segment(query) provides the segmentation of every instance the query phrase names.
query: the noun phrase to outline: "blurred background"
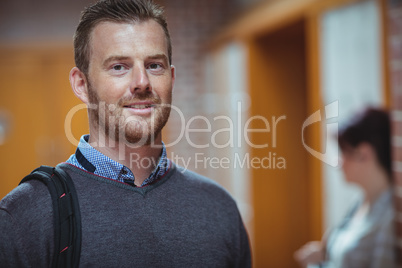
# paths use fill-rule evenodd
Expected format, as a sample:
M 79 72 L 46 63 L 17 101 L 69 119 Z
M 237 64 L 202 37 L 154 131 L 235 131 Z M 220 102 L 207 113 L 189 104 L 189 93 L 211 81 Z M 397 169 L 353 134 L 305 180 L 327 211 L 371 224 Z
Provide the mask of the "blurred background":
M 393 110 L 395 175 L 397 182 L 395 198 L 397 211 L 401 209 L 402 187 L 400 154 L 402 127 L 402 1 L 396 0 L 172 0 L 159 0 L 165 8 L 173 44 L 173 63 L 177 68 L 172 115 L 164 132 L 164 140 L 168 148 L 168 156 L 178 164 L 212 178 L 225 187 L 236 199 L 251 239 L 254 267 L 298 267 L 293 258 L 293 252 L 308 241 L 320 239 L 324 230 L 339 223 L 351 203 L 360 196 L 358 190 L 343 181 L 338 161 L 337 145 L 332 137 L 340 126 L 357 110 L 367 105 L 387 107 Z M 84 0 L 24 0 L 14 1 L 4 0 L 0 5 L 0 199 L 15 187 L 22 178 L 40 164 L 55 165 L 66 160 L 74 151 L 80 136 L 88 132 L 86 111 L 72 92 L 68 80 L 69 71 L 74 67 L 72 39 L 82 9 L 94 1 Z M 397 217 L 398 230 L 402 230 L 402 217 Z

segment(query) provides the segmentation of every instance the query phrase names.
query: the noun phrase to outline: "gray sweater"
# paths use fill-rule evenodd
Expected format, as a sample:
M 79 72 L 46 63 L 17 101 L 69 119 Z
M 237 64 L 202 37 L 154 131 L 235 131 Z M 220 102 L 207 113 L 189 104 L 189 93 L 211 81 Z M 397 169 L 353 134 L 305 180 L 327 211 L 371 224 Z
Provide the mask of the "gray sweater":
M 160 181 L 142 188 L 137 188 L 94 175 L 67 164 L 58 165 L 69 173 L 73 180 L 78 194 L 82 219 L 82 245 L 80 267 L 209 267 L 251 267 L 251 259 L 248 238 L 235 202 L 223 188 L 209 179 L 174 165 Z M 53 254 L 53 219 L 50 195 L 45 185 L 38 181 L 30 181 L 19 186 L 0 201 L 0 267 L 50 267 Z

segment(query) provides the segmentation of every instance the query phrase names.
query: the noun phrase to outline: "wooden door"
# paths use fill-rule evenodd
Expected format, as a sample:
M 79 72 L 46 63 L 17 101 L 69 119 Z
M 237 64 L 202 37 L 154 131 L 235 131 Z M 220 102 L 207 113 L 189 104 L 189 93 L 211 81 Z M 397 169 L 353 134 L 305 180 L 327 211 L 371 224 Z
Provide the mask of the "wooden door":
M 270 158 L 270 166 L 263 168 L 252 168 L 253 185 L 252 190 L 254 212 L 254 261 L 255 267 L 298 267 L 293 258 L 293 254 L 303 243 L 311 238 L 310 229 L 312 225 L 310 200 L 312 180 L 310 176 L 309 163 L 312 157 L 303 146 L 302 139 L 302 127 L 309 114 L 308 105 L 306 39 L 306 28 L 305 21 L 299 21 L 268 34 L 255 37 L 249 42 L 249 72 L 251 103 L 251 116 L 259 115 L 268 120 L 270 132 L 255 132 L 249 134 L 253 144 L 260 145 L 269 144 L 264 148 L 251 148 L 252 157 L 258 159 Z M 252 129 L 264 129 L 266 124 L 261 120 L 255 120 Z
M 73 116 L 71 126 L 64 127 L 65 119 L 71 108 L 80 103 L 71 90 L 68 77 L 71 69 L 74 65 L 72 48 L 68 47 L 47 48 L 3 47 L 0 51 L 1 62 L 0 69 L 0 115 L 9 123 L 0 147 L 0 198 L 4 197 L 7 193 L 17 186 L 19 181 L 32 170 L 40 165 L 54 165 L 67 159 L 74 151 L 75 145 L 66 138 L 66 133 L 71 133 L 77 139 L 87 131 L 86 109 L 82 109 Z

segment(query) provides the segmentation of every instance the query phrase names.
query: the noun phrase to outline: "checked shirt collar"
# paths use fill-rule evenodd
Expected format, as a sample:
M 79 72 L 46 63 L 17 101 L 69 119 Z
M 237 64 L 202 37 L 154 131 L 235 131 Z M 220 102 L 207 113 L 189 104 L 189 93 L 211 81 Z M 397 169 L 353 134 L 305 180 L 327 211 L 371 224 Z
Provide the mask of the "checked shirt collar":
M 70 157 L 66 162 L 75 166 L 81 169 L 83 169 L 100 176 L 115 180 L 120 182 L 129 184 L 134 186 L 134 182 L 135 180 L 134 175 L 129 168 L 113 160 L 98 151 L 88 143 L 89 135 L 83 135 L 80 140 L 76 153 L 70 156 Z M 170 165 L 170 161 L 167 157 L 166 148 L 162 141 L 162 152 L 158 164 L 150 175 L 141 185 L 141 187 L 151 184 L 163 176 L 168 170 Z

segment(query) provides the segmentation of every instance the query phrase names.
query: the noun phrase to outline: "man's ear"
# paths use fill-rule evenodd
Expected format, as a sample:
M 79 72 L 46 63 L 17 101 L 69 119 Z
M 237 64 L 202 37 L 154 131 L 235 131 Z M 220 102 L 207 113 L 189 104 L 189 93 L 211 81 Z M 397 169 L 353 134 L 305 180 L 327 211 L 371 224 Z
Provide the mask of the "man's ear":
M 76 96 L 84 103 L 88 105 L 89 105 L 88 90 L 88 84 L 86 78 L 86 77 L 82 71 L 81 71 L 76 67 L 74 67 L 70 72 L 69 77 L 70 83 L 73 91 Z
M 376 159 L 376 154 L 374 148 L 369 143 L 365 142 L 364 142 L 359 145 L 358 146 L 357 151 L 358 149 L 359 159 L 361 160 L 368 161 L 366 160 L 375 161 Z

